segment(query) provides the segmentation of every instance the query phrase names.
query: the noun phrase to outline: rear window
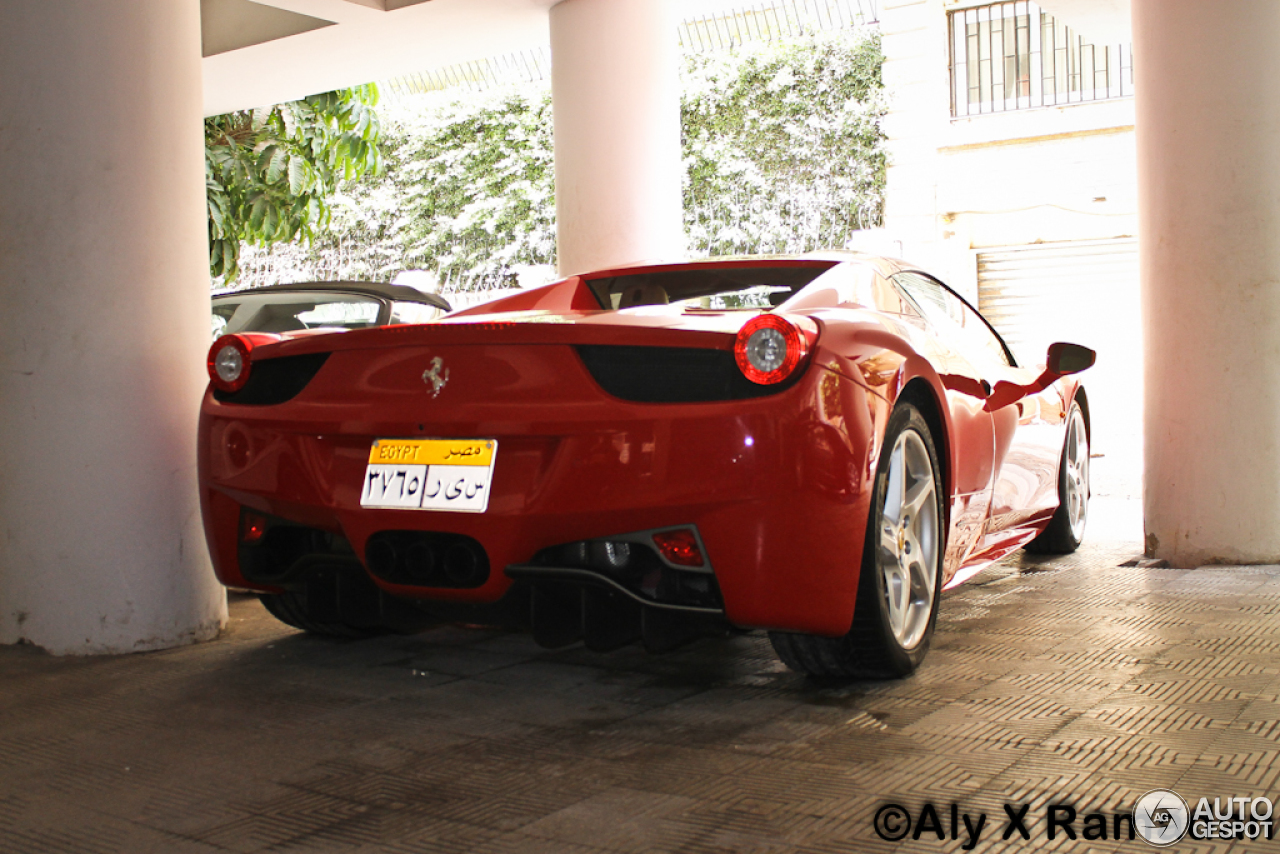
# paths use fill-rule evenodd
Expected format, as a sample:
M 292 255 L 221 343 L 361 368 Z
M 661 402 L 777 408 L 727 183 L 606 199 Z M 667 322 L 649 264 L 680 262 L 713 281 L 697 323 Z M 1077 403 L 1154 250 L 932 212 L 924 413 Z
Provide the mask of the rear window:
M 436 319 L 444 314 L 445 310 L 437 306 L 418 302 L 396 301 L 392 305 L 390 324 L 417 324 L 426 323 Z
M 833 266 L 834 262 L 816 261 L 799 266 L 748 266 L 736 268 L 688 267 L 666 271 L 660 270 L 630 275 L 600 278 L 588 282 L 603 308 L 618 310 L 639 306 L 666 305 L 717 310 L 766 309 L 779 305 Z

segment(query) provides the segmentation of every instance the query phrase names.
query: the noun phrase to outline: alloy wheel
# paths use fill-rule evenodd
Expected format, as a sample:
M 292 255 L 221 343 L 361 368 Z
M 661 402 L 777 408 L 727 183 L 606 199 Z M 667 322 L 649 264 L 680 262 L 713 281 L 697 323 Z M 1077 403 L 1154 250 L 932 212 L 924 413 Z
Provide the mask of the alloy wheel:
M 1082 414 L 1078 408 L 1074 408 L 1071 413 L 1066 442 L 1066 451 L 1064 456 L 1065 494 L 1064 498 L 1067 505 L 1068 519 L 1072 536 L 1078 541 L 1082 540 L 1087 519 L 1089 492 L 1089 450 L 1088 439 Z
M 899 434 L 892 449 L 882 511 L 876 564 L 882 577 L 889 626 L 898 644 L 905 650 L 912 650 L 924 639 L 931 621 L 934 604 L 940 543 L 939 519 L 935 475 L 928 448 L 920 435 L 911 428 Z

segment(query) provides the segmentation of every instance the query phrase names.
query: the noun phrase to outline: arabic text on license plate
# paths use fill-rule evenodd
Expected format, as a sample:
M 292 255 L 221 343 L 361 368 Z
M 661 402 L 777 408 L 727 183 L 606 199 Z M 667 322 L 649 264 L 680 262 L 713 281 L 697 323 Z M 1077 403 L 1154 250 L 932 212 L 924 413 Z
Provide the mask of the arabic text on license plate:
M 447 440 L 443 439 L 377 439 L 372 444 L 362 488 L 361 503 L 362 507 L 478 512 L 486 510 L 498 442 L 490 439 Z

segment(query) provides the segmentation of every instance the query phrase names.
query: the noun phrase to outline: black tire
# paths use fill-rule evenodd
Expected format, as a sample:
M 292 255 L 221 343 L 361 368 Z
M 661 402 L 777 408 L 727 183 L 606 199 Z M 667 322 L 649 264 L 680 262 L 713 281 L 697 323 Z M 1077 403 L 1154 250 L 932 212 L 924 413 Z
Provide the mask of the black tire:
M 946 522 L 939 457 L 927 423 L 915 405 L 902 403 L 890 414 L 874 484 L 854 615 L 849 633 L 835 638 L 784 632 L 770 632 L 770 639 L 781 660 L 793 670 L 820 678 L 897 678 L 913 672 L 924 658 L 936 623 L 946 539 Z M 886 501 L 895 500 L 905 505 L 907 493 L 927 482 L 932 490 L 918 497 L 919 510 L 913 518 L 899 511 L 898 521 L 886 518 Z M 906 588 L 897 585 L 899 604 L 907 606 L 901 625 L 895 628 L 888 575 L 904 571 L 904 562 L 912 565 L 905 572 L 910 581 Z M 891 493 L 889 480 L 895 459 L 912 483 Z M 893 549 L 882 548 L 882 542 L 892 538 Z
M 1024 547 L 1029 552 L 1039 554 L 1069 554 L 1075 552 L 1083 541 L 1088 512 L 1089 490 L 1089 447 L 1087 426 L 1080 406 L 1073 402 L 1067 417 L 1067 431 L 1060 459 L 1058 479 L 1059 506 L 1046 529 Z
M 308 612 L 305 594 L 299 591 L 287 591 L 277 594 L 259 594 L 259 599 L 270 614 L 283 623 L 311 634 L 328 637 L 354 639 L 373 637 L 388 632 L 384 627 L 357 627 L 342 622 L 324 621 L 313 619 Z

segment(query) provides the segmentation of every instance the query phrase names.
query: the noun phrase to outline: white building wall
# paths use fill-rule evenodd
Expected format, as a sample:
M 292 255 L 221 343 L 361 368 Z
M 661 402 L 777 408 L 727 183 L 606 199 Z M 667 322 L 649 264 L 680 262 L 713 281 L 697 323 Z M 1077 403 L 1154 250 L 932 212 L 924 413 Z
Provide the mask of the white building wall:
M 946 35 L 940 0 L 883 0 L 881 7 L 882 48 L 885 56 L 883 74 L 890 104 L 882 126 L 888 138 L 888 155 L 885 227 L 890 236 L 901 243 L 902 255 L 916 259 L 945 275 L 949 271 L 933 261 L 933 250 L 939 239 L 937 198 L 938 182 L 937 165 L 938 151 L 947 129 L 949 105 L 946 77 L 938 78 L 939 71 L 946 72 Z
M 1138 228 L 1133 98 L 1128 98 L 952 118 L 948 13 L 986 3 L 951 0 L 884 0 L 881 6 L 885 83 L 892 103 L 885 121 L 889 157 L 885 225 L 890 238 L 901 243 L 901 255 L 934 271 L 976 304 L 978 287 L 978 254 L 987 249 L 1135 237 Z M 1122 299 L 1091 314 L 1094 327 L 1069 331 L 1099 351 L 1099 365 L 1083 377 L 1087 386 L 1109 403 L 1106 413 L 1095 412 L 1095 424 L 1106 422 L 1094 449 L 1107 455 L 1096 461 L 1096 493 L 1137 494 L 1140 489 L 1140 329 L 1136 276 Z

